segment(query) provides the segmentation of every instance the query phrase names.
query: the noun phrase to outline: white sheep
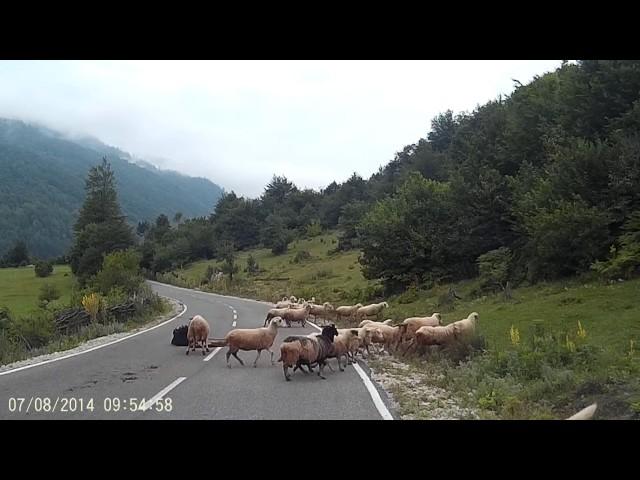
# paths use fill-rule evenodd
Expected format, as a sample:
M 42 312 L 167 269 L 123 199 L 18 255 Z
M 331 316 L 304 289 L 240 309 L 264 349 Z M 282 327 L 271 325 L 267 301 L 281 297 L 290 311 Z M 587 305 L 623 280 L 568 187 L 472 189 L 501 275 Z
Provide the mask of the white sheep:
M 336 316 L 337 318 L 335 319 L 340 320 L 342 316 L 346 317 L 353 317 L 353 315 L 357 312 L 358 308 L 362 308 L 362 304 L 359 303 L 353 306 L 340 306 L 335 309 Z
M 208 322 L 200 315 L 196 315 L 189 321 L 187 335 L 188 343 L 188 347 L 186 353 L 188 356 L 190 348 L 195 351 L 197 345 L 202 347 L 202 354 L 204 355 L 209 351 L 207 343 L 210 330 Z
M 243 361 L 236 355 L 239 350 L 249 351 L 252 350 L 257 350 L 258 354 L 253 364 L 257 368 L 257 362 L 261 355 L 262 350 L 266 350 L 270 352 L 272 365 L 274 365 L 273 357 L 274 353 L 271 349 L 277 334 L 277 329 L 282 326 L 283 322 L 282 317 L 275 317 L 271 319 L 268 327 L 264 327 L 249 329 L 235 329 L 228 332 L 224 339 L 213 339 L 209 342 L 209 346 L 216 347 L 229 346 L 226 355 L 228 369 L 231 368 L 230 361 L 231 354 L 243 365 Z
M 377 319 L 384 308 L 388 308 L 389 306 L 387 302 L 381 302 L 383 303 L 372 304 L 358 308 L 355 315 L 356 316 L 356 320 L 363 317 L 366 318 L 369 316 L 375 315 Z
M 419 328 L 425 326 L 438 326 L 442 324 L 441 316 L 440 313 L 434 313 L 428 317 L 410 317 L 403 320 L 401 329 L 404 331 L 402 331 L 401 340 L 412 339 Z
M 478 312 L 473 312 L 465 319 L 452 323 L 456 340 L 464 341 L 468 341 L 473 335 L 475 331 L 479 317 Z

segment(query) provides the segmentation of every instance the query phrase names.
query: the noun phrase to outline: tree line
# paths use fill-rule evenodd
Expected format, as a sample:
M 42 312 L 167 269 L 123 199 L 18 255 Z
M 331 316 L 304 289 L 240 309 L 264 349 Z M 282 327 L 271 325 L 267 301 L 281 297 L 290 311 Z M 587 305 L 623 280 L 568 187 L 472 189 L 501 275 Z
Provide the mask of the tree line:
M 284 253 L 292 239 L 316 235 L 324 229 L 339 229 L 338 250 L 360 249 L 363 274 L 370 279 L 379 278 L 390 291 L 424 283 L 454 281 L 482 274 L 490 286 L 561 278 L 594 270 L 608 277 L 637 275 L 640 258 L 640 61 L 582 61 L 564 64 L 555 71 L 536 77 L 527 85 L 518 84 L 510 96 L 495 99 L 467 113 L 444 112 L 431 121 L 431 130 L 415 144 L 406 146 L 367 180 L 355 173 L 343 183 L 333 182 L 322 190 L 299 189 L 284 176 L 274 176 L 258 199 L 246 198 L 231 192 L 221 197 L 208 217 L 177 219 L 162 214 L 152 222 L 139 222 L 134 240 L 118 226 L 93 227 L 78 237 L 77 249 L 84 249 L 83 260 L 72 254 L 72 262 L 96 263 L 103 252 L 84 248 L 92 238 L 111 238 L 109 249 L 136 243 L 141 266 L 151 277 L 198 259 L 229 258 L 229 252 L 264 246 L 276 254 Z
M 328 228 L 340 229 L 339 249 L 360 249 L 363 272 L 367 278 L 380 278 L 391 291 L 415 284 L 460 280 L 488 272 L 488 283 L 498 285 L 554 279 L 595 270 L 610 277 L 635 275 L 640 263 L 639 233 L 640 175 L 640 61 L 602 61 L 588 60 L 564 64 L 555 71 L 536 77 L 527 85 L 518 84 L 510 96 L 497 98 L 467 113 L 444 112 L 433 119 L 427 136 L 397 152 L 396 157 L 367 180 L 355 174 L 341 184 L 333 182 L 321 191 L 299 189 L 284 177 L 274 176 L 259 199 L 242 198 L 232 192 L 221 198 L 208 218 L 191 219 L 173 228 L 165 217 L 156 219 L 156 224 L 144 226 L 143 256 L 145 269 L 163 271 L 199 258 L 213 258 L 230 244 L 237 250 L 263 245 L 277 254 L 285 251 L 290 240 Z

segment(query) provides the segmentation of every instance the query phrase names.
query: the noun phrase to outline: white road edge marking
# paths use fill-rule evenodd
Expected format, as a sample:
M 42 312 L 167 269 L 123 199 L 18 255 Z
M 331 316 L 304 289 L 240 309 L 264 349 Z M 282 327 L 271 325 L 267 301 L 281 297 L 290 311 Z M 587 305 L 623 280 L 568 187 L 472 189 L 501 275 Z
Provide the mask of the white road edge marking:
M 159 400 L 170 391 L 178 385 L 188 377 L 180 377 L 166 387 L 153 397 L 149 401 L 145 403 L 141 410 L 144 411 L 148 410 L 151 406 Z
M 357 363 L 352 364 L 352 365 L 362 380 L 377 410 L 384 420 L 395 420 L 391 414 L 382 400 L 378 392 L 368 376 Z M 322 331 L 320 327 L 314 323 L 307 321 L 307 323 L 319 330 Z
M 234 320 L 233 324 L 232 322 L 232 327 L 236 327 L 236 321 Z
M 204 361 L 208 361 L 222 349 L 222 347 L 217 347 L 216 349 L 211 352 L 213 353 L 211 353 L 202 360 Z
M 172 318 L 150 328 L 104 344 L 96 346 L 86 350 L 78 352 L 33 364 L 1 372 L 0 371 L 0 376 L 43 365 L 51 363 L 94 351 L 120 342 L 150 331 L 160 327 L 182 316 L 187 310 L 186 304 L 183 304 L 184 308 L 182 312 Z

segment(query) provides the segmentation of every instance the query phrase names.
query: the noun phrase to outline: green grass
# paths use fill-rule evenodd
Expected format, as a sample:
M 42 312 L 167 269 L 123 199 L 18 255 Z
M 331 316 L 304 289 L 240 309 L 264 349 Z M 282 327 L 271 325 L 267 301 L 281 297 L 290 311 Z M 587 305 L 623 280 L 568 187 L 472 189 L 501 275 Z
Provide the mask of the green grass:
M 38 297 L 41 286 L 47 283 L 54 285 L 62 296 L 52 303 L 56 305 L 63 305 L 69 303 L 74 278 L 68 265 L 55 265 L 50 276 L 42 278 L 36 276 L 33 267 L 8 268 L 0 268 L 0 306 L 8 307 L 14 315 L 19 316 L 38 311 Z
M 298 240 L 289 245 L 288 251 L 281 255 L 273 255 L 269 249 L 255 249 L 238 253 L 237 262 L 241 270 L 234 278 L 235 285 L 225 285 L 223 292 L 241 294 L 268 301 L 274 301 L 290 295 L 307 298 L 315 296 L 317 301 L 337 302 L 351 299 L 360 294 L 359 290 L 373 284 L 363 278 L 358 261 L 359 252 L 353 251 L 329 255 L 329 251 L 335 248 L 337 240 L 333 232 L 310 239 Z M 209 264 L 215 267 L 219 263 L 214 260 L 196 262 L 181 270 L 175 270 L 184 285 L 198 286 Z M 262 271 L 253 278 L 243 271 L 249 254 L 253 255 Z M 296 263 L 292 262 L 298 251 L 308 250 L 312 258 Z

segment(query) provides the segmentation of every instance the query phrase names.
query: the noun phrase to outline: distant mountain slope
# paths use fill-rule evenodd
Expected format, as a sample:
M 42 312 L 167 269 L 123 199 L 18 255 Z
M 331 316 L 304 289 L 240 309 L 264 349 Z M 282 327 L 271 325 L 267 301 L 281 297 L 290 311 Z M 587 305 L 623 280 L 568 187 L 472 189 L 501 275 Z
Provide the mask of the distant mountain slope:
M 49 129 L 13 120 L 0 119 L 0 256 L 4 253 L 16 239 L 25 239 L 31 254 L 47 257 L 63 254 L 72 243 L 72 227 L 84 198 L 84 182 L 89 169 L 98 163 L 103 155 L 108 158 L 116 174 L 120 204 L 130 223 L 134 224 L 142 220 L 152 220 L 162 212 L 172 217 L 176 212 L 182 212 L 184 218 L 205 215 L 211 212 L 222 193 L 222 188 L 206 179 L 189 177 L 172 171 L 161 170 L 116 148 L 108 146 L 93 138 L 71 139 Z

